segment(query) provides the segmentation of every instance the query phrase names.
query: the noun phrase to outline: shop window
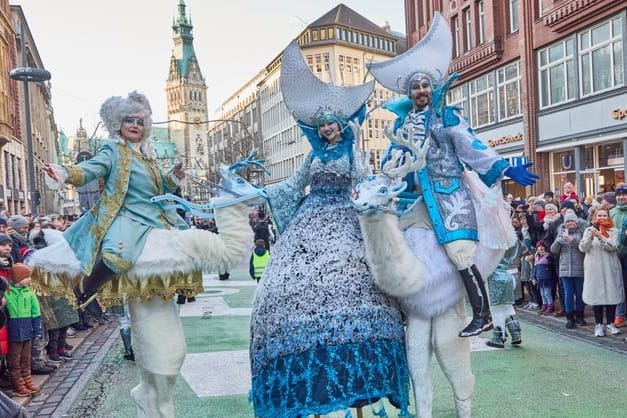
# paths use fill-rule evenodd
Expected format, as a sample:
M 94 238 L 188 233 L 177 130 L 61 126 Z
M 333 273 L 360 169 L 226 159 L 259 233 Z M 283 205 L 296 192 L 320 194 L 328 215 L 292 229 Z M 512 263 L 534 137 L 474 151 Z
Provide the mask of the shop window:
M 614 143 L 612 144 L 603 144 L 599 145 L 599 163 L 600 167 L 622 166 L 624 157 L 623 148 L 623 143 Z

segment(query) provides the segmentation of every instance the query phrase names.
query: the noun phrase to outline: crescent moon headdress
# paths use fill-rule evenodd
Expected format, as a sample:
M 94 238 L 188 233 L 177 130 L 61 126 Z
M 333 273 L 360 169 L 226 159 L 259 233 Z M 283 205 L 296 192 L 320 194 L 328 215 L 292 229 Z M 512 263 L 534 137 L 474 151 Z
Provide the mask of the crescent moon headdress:
M 429 30 L 425 37 L 414 46 L 402 54 L 388 60 L 381 62 L 367 64 L 367 67 L 377 81 L 385 87 L 395 92 L 406 95 L 409 93 L 410 83 L 413 78 L 419 74 L 427 75 L 435 86 L 439 85 L 446 74 L 452 58 L 452 34 L 449 26 L 440 13 L 436 12 Z
M 344 124 L 359 111 L 370 95 L 374 87 L 374 81 L 356 86 L 343 87 L 324 82 L 312 73 L 304 60 L 300 49 L 296 41 L 292 41 L 284 51 L 282 59 L 280 80 L 282 93 L 286 106 L 293 115 L 295 119 L 311 127 L 316 127 L 331 118 Z

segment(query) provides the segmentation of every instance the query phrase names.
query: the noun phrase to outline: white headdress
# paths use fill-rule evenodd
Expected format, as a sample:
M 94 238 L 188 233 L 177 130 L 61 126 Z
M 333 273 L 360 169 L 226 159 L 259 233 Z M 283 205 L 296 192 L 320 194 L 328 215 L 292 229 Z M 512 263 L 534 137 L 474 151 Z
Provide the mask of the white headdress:
M 281 89 L 286 106 L 292 113 L 294 118 L 305 123 L 310 126 L 316 126 L 328 115 L 345 122 L 361 108 L 370 95 L 374 87 L 374 80 L 361 85 L 345 87 L 333 85 L 322 81 L 312 73 L 304 60 L 300 49 L 296 41 L 292 41 L 284 51 L 281 64 Z
M 150 159 L 156 159 L 156 153 L 149 138 L 151 133 L 152 121 L 151 117 L 152 111 L 148 100 L 144 94 L 133 91 L 125 98 L 118 96 L 113 96 L 107 99 L 102 105 L 100 109 L 100 116 L 113 142 L 120 143 L 124 142 L 120 135 L 120 130 L 123 118 L 130 116 L 141 117 L 144 119 L 144 132 L 140 144 L 140 150 L 143 155 Z
M 439 84 L 446 74 L 452 58 L 452 34 L 449 26 L 440 13 L 436 12 L 429 30 L 425 37 L 414 46 L 402 54 L 382 62 L 366 64 L 369 70 L 380 84 L 389 89 L 401 94 L 408 95 L 411 80 L 418 74 L 428 75 L 435 87 Z

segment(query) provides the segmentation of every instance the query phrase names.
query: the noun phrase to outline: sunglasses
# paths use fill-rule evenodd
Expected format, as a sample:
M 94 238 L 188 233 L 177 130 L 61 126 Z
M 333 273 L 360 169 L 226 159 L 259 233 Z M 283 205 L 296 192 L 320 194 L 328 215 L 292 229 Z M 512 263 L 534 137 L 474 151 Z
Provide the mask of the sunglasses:
M 125 117 L 122 122 L 125 124 L 129 125 L 133 125 L 135 124 L 138 126 L 144 126 L 144 120 L 143 118 L 135 117 Z

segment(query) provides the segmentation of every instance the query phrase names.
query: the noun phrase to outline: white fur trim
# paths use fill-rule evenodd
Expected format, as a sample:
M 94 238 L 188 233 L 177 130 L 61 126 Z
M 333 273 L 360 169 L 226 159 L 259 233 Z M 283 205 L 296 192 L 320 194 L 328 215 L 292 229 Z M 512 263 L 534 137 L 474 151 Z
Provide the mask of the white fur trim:
M 178 230 L 155 229 L 151 230 L 143 250 L 133 268 L 127 273 L 128 277 L 139 279 L 176 272 L 187 273 L 200 270 L 209 271 L 216 271 L 220 268 L 230 268 L 249 255 L 253 237 L 252 231 L 248 223 L 248 208 L 244 203 L 215 210 L 216 223 L 221 234 L 215 234 L 205 230 L 194 229 Z M 46 229 L 44 234 L 48 247 L 38 251 L 31 257 L 30 265 L 52 273 L 66 273 L 74 277 L 80 275 L 80 263 L 60 232 Z

